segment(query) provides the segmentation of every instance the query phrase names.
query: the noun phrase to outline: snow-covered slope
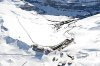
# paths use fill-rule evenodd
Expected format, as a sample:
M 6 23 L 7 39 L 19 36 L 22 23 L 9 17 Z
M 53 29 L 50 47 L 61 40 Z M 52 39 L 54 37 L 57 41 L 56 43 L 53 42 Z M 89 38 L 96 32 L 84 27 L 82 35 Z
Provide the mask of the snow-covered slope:
M 75 36 L 75 40 L 76 44 L 68 47 L 68 49 L 72 49 L 71 50 L 76 53 L 76 50 L 80 53 L 86 54 L 85 53 L 89 55 L 85 59 L 83 55 L 83 58 L 77 60 L 82 63 L 81 64 L 82 66 L 86 65 L 84 66 L 99 66 L 100 64 L 99 60 L 100 61 L 98 58 L 100 57 L 99 55 L 100 51 L 99 52 L 100 48 L 99 50 L 100 46 L 99 47 L 100 42 L 100 38 L 99 40 L 100 33 L 99 28 L 100 28 L 99 23 L 100 25 L 100 14 L 99 14 L 92 16 L 78 21 L 76 24 L 77 27 L 72 30 L 71 32 L 74 33 Z
M 66 37 L 63 36 L 64 31 L 55 32 L 55 30 L 54 30 L 52 25 L 51 25 L 52 23 L 44 18 L 45 17 L 50 17 L 48 16 L 44 16 L 36 14 L 32 14 L 30 11 L 30 13 L 20 9 L 21 8 L 16 8 L 15 6 L 2 4 L 0 6 L 1 11 L 0 9 L 1 14 L 2 12 L 1 16 L 3 17 L 4 21 L 4 26 L 8 28 L 9 32 L 9 36 L 15 38 L 13 39 L 18 39 L 25 42 L 26 43 L 30 45 L 31 45 L 33 44 L 31 40 L 30 41 L 30 36 L 31 38 L 35 43 L 46 46 L 49 45 L 53 45 L 57 44 L 65 39 Z M 58 17 L 54 16 L 54 18 L 58 18 L 56 19 L 62 18 L 62 20 L 64 19 L 62 15 L 60 18 L 60 16 Z M 66 20 L 69 18 L 64 16 Z M 52 16 L 51 20 L 53 18 Z
M 64 21 L 66 21 L 72 19 L 66 16 L 62 16 L 46 15 L 41 15 L 39 14 L 35 11 L 26 11 L 19 8 L 12 4 L 6 3 L 0 3 L 0 17 L 2 17 L 4 21 L 3 26 L 7 28 L 8 30 L 7 34 L 0 34 L 0 39 L 2 36 L 3 38 L 1 43 L 1 38 L 0 41 L 0 66 L 39 66 L 56 66 L 59 64 L 66 63 L 65 66 L 100 66 L 100 37 L 100 30 L 99 32 L 100 26 L 100 14 L 95 15 L 93 16 L 78 20 L 74 25 L 73 23 L 69 26 L 69 28 L 67 24 L 61 26 L 61 27 L 57 32 L 54 28 L 54 25 L 51 24 L 59 24 L 59 22 Z M 71 38 L 72 37 L 74 38 L 74 42 L 63 50 L 59 52 L 60 51 L 55 51 L 49 54 L 50 55 L 45 55 L 42 53 L 36 52 L 32 50 L 31 51 L 30 45 L 35 44 L 31 41 L 33 40 L 36 43 L 43 46 L 51 46 L 59 43 L 65 39 L 67 38 Z M 74 57 L 74 59 L 72 59 L 68 56 L 70 55 Z M 55 21 L 55 22 L 51 22 L 54 21 Z M 69 64 L 72 63 L 71 65 Z M 63 56 L 62 54 L 63 52 Z

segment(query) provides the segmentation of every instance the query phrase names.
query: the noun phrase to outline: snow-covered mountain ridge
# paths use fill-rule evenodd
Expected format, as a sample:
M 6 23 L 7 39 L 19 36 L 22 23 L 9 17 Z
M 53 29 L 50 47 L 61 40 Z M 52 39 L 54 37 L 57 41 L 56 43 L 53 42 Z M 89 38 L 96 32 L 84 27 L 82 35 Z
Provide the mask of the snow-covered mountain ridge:
M 99 5 L 100 1 L 96 0 L 77 0 L 79 1 L 73 0 L 27 0 L 25 1 L 29 2 L 34 5 L 35 8 L 32 9 L 37 11 L 37 12 L 41 14 L 54 15 L 71 16 L 69 17 L 83 18 L 94 15 L 99 13 L 100 11 L 99 9 L 100 9 L 100 7 L 99 7 L 100 5 Z

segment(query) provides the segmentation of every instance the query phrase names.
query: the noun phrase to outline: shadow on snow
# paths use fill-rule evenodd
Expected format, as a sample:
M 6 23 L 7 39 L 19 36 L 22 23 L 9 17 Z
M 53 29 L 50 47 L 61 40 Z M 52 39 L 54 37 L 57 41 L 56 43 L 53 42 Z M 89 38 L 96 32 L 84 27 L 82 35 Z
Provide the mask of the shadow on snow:
M 17 39 L 15 39 L 9 36 L 8 36 L 3 39 L 5 39 L 7 44 L 12 45 L 17 45 L 18 48 L 24 50 L 24 51 L 28 51 L 31 47 L 24 42 L 21 41 Z M 36 52 L 35 50 L 36 55 L 35 53 L 35 58 L 42 60 L 41 59 L 43 55 L 43 53 L 41 52 Z M 34 51 L 33 50 L 33 52 L 34 52 Z

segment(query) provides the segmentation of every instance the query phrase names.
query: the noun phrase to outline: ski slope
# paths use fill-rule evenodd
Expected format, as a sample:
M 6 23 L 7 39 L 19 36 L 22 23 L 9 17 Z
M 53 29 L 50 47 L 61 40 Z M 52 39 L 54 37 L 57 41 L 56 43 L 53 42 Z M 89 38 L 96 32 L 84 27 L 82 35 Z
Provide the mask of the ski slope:
M 2 4 L 0 5 L 1 13 L 3 14 L 1 14 L 5 22 L 4 21 L 4 26 L 8 28 L 9 32 L 9 36 L 13 37 L 14 39 L 18 39 L 25 42 L 26 43 L 30 45 L 31 45 L 33 44 L 31 40 L 32 39 L 35 43 L 46 46 L 55 45 L 59 43 L 65 39 L 65 38 L 67 38 L 62 35 L 63 33 L 62 31 L 56 32 L 55 31 L 53 28 L 54 27 L 50 24 L 53 24 L 49 22 L 51 21 L 47 21 L 46 18 L 43 17 L 50 17 L 48 16 L 44 16 L 36 14 L 32 14 L 23 10 L 19 9 L 21 8 L 16 8 L 15 6 Z M 57 19 L 63 18 L 62 16 L 60 17 L 56 17 L 56 16 L 53 18 L 59 18 Z M 63 19 L 68 19 L 68 17 L 63 17 L 65 18 Z M 29 37 L 30 35 L 31 39 Z
M 50 24 L 56 24 L 52 22 L 47 20 L 48 19 L 54 21 L 60 21 L 67 20 L 71 19 L 71 18 L 64 16 L 43 15 L 37 14 L 37 12 L 35 11 L 26 11 L 19 8 L 12 4 L 6 3 L 0 3 L 0 17 L 2 17 L 4 21 L 4 23 L 3 25 L 8 29 L 7 36 L 9 36 L 14 39 L 16 39 L 25 43 L 26 44 L 17 43 L 17 41 L 9 43 L 6 43 L 6 40 L 4 39 L 3 38 L 1 43 L 0 41 L 0 66 L 38 66 L 56 66 L 60 63 L 66 63 L 66 65 L 64 66 L 69 66 L 69 64 L 67 63 L 72 63 L 70 66 L 100 66 L 100 37 L 100 30 L 99 32 L 100 26 L 100 14 L 99 14 L 82 19 L 78 20 L 74 25 L 74 28 L 72 29 L 73 24 L 69 26 L 72 28 L 65 27 L 67 26 L 67 24 L 63 25 L 60 29 L 61 30 L 57 31 L 54 29 L 53 28 L 54 26 Z M 67 47 L 63 50 L 59 52 L 60 51 L 55 51 L 51 53 L 48 55 L 44 55 L 44 54 L 33 51 L 32 50 L 29 46 L 34 44 L 35 43 L 44 46 L 52 46 L 58 44 L 62 41 L 67 38 L 72 38 L 70 37 L 74 37 L 74 41 L 71 45 Z M 70 60 L 72 59 L 67 56 L 68 55 L 74 56 L 74 60 Z M 52 61 L 52 60 L 54 57 L 59 60 L 56 61 Z M 70 30 L 68 34 L 66 31 L 68 30 Z M 26 51 L 25 47 L 29 47 L 28 48 Z M 63 55 L 61 58 L 61 53 L 63 53 Z M 66 32 L 66 33 L 64 36 L 65 31 Z M 35 42 L 32 42 L 33 41 Z M 21 47 L 23 48 L 20 48 Z

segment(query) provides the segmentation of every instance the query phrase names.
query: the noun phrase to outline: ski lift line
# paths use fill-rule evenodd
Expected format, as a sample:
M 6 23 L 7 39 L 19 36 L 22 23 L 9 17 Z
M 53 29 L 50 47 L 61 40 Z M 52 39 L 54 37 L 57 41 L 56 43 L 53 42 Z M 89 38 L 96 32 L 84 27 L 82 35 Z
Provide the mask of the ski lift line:
M 24 27 L 20 22 L 18 16 L 17 18 L 19 23 L 26 33 L 32 42 L 33 44 L 37 45 L 37 43 L 33 41 L 31 37 L 27 31 Z M 38 46 L 45 47 L 50 47 L 48 46 L 44 46 L 40 45 Z
M 35 43 L 32 39 L 28 32 L 27 31 L 21 23 L 17 15 L 18 22 L 23 29 L 26 33 L 32 42 L 32 43 L 36 44 Z
M 24 66 L 27 62 L 26 60 L 21 66 Z
M 37 43 L 33 41 L 29 34 L 22 24 L 21 23 L 18 17 L 19 15 L 15 17 L 18 19 L 18 22 L 20 25 L 24 30 L 32 42 L 33 43 L 36 45 L 37 45 Z M 45 47 L 52 47 L 50 46 L 44 46 L 40 45 L 38 46 Z M 17 15 L 14 11 L 13 13 Z

